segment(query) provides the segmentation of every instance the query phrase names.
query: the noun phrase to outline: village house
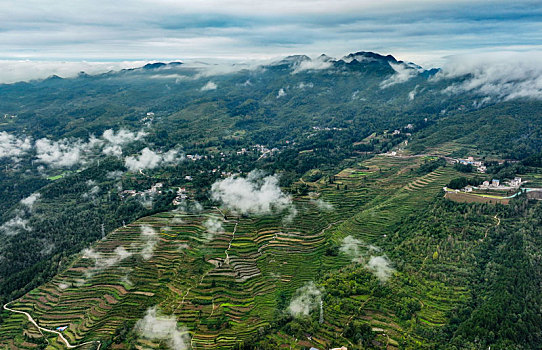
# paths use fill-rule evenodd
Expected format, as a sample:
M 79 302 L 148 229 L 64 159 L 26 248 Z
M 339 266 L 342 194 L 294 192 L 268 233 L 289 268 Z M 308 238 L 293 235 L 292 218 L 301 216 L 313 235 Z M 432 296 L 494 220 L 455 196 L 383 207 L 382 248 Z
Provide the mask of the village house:
M 175 198 L 173 199 L 172 204 L 175 205 L 179 205 L 188 198 L 188 194 L 186 190 L 186 188 L 183 188 L 179 187 L 176 194 L 177 194 Z
M 515 177 L 515 178 L 509 181 L 509 185 L 512 187 L 520 187 L 522 183 L 522 179 L 519 177 Z

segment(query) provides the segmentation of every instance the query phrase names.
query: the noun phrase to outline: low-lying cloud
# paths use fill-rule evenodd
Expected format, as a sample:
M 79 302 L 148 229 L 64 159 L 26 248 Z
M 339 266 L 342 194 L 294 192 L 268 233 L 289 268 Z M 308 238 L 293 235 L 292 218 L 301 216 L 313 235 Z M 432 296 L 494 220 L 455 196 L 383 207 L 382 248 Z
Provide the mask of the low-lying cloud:
M 366 264 L 367 269 L 374 273 L 377 278 L 381 281 L 387 281 L 391 277 L 395 270 L 392 266 L 390 261 L 388 260 L 386 256 L 371 256 L 369 260 Z
M 223 233 L 224 229 L 222 223 L 222 219 L 221 221 L 218 217 L 212 216 L 203 222 L 203 226 L 206 228 L 205 238 L 209 240 L 213 238 L 217 233 Z
M 39 199 L 41 196 L 41 194 L 37 192 L 30 195 L 30 196 L 25 198 L 20 201 L 20 203 L 27 207 L 30 210 L 32 210 L 34 205 Z
M 15 217 L 7 221 L 0 226 L 0 230 L 7 236 L 12 236 L 16 235 L 22 231 L 30 231 L 33 229 L 29 225 L 29 221 L 21 216 L 17 214 Z
M 314 282 L 310 281 L 303 286 L 298 289 L 297 290 L 288 307 L 287 310 L 293 317 L 305 317 L 309 315 L 312 311 L 320 307 L 322 299 L 322 289 L 316 286 Z
M 216 182 L 212 185 L 211 192 L 212 199 L 220 202 L 227 208 L 235 212 L 243 214 L 253 214 L 258 215 L 276 213 L 289 209 L 293 206 L 291 197 L 283 192 L 278 185 L 279 180 L 276 175 L 272 175 L 266 176 L 262 171 L 254 170 L 245 177 L 237 176 L 232 176 Z
M 136 141 L 142 140 L 147 134 L 143 131 L 134 132 L 124 129 L 119 129 L 116 134 L 113 129 L 109 129 L 103 132 L 102 138 L 105 144 L 102 150 L 103 153 L 107 155 L 122 156 L 122 146 L 129 144 Z
M 43 138 L 36 141 L 35 145 L 36 151 L 36 157 L 38 161 L 46 164 L 52 167 L 58 168 L 59 167 L 70 167 L 83 161 L 83 153 L 84 145 L 79 141 L 73 142 L 73 143 L 65 139 L 57 141 L 53 141 L 45 138 Z
M 149 260 L 153 256 L 155 248 L 158 242 L 158 234 L 151 226 L 147 225 L 140 225 L 141 234 L 141 238 L 143 242 L 143 246 L 140 253 L 142 258 L 145 260 Z
M 106 255 L 102 253 L 96 251 L 92 248 L 88 248 L 83 251 L 83 257 L 89 259 L 94 260 L 94 266 L 91 270 L 91 272 L 87 273 L 87 278 L 92 273 L 106 269 L 113 266 L 117 264 L 123 260 L 133 255 L 123 247 L 119 245 L 114 251 L 111 255 Z
M 169 347 L 174 350 L 184 350 L 189 348 L 190 344 L 190 338 L 187 328 L 179 326 L 174 315 L 169 316 L 160 314 L 156 306 L 148 309 L 145 316 L 136 323 L 135 328 L 136 332 L 142 337 L 153 340 L 165 341 Z
M 395 270 L 388 258 L 384 255 L 374 255 L 374 253 L 379 252 L 381 248 L 371 245 L 367 245 L 362 241 L 351 236 L 348 236 L 343 239 L 340 249 L 340 251 L 352 259 L 353 262 L 361 264 L 370 271 L 382 282 L 386 282 L 393 274 Z
M 21 156 L 27 153 L 32 147 L 32 143 L 30 138 L 26 137 L 21 139 L 4 131 L 0 132 L 0 159 L 5 158 L 10 158 L 16 160 Z
M 141 154 L 134 156 L 130 156 L 125 158 L 125 165 L 127 169 L 133 172 L 140 170 L 149 169 L 153 169 L 159 167 L 159 166 L 176 164 L 185 159 L 184 157 L 178 149 L 172 149 L 164 153 L 157 152 L 153 151 L 146 147 L 141 152 Z
M 29 232 L 33 230 L 29 223 L 29 219 L 28 219 L 32 212 L 35 204 L 41 196 L 41 194 L 37 192 L 30 195 L 29 197 L 23 198 L 19 203 L 23 206 L 14 211 L 15 216 L 3 223 L 0 227 L 0 232 L 2 232 L 8 236 L 14 236 L 22 232 Z
M 211 81 L 208 82 L 199 90 L 203 91 L 216 90 L 218 86 L 217 85 L 217 84 Z
M 453 94 L 470 92 L 483 97 L 489 97 L 495 100 L 509 100 L 519 98 L 527 98 L 542 99 L 542 54 L 538 52 L 531 52 L 519 53 L 504 52 L 496 53 L 451 57 L 434 79 L 448 79 L 463 78 L 463 80 L 447 87 L 443 92 Z
M 418 70 L 403 63 L 395 63 L 389 62 L 389 65 L 394 69 L 395 73 L 380 83 L 380 89 L 384 89 L 394 85 L 403 83 L 418 75 Z
M 320 198 L 318 199 L 312 200 L 310 201 L 318 207 L 318 209 L 319 209 L 323 211 L 329 211 L 327 212 L 334 210 L 334 208 L 332 204 Z
M 117 132 L 111 129 L 105 130 L 101 137 L 97 138 L 90 134 L 88 141 L 80 139 L 68 139 L 52 140 L 47 138 L 43 138 L 33 141 L 31 137 L 24 137 L 20 138 L 6 132 L 0 132 L 0 159 L 5 158 L 11 158 L 12 161 L 19 161 L 23 156 L 32 155 L 37 163 L 41 163 L 53 168 L 58 168 L 71 167 L 80 164 L 85 164 L 89 159 L 102 153 L 106 155 L 121 157 L 123 151 L 123 147 L 133 142 L 141 140 L 145 137 L 146 133 L 142 130 L 135 132 L 120 128 Z M 176 156 L 176 151 L 172 150 L 162 156 L 162 161 L 169 162 Z
M 305 71 L 322 70 L 332 68 L 333 62 L 325 57 L 321 56 L 317 58 L 310 60 L 305 60 L 298 63 L 294 68 L 291 74 L 296 74 Z
M 66 78 L 76 77 L 81 71 L 92 75 L 129 68 L 134 68 L 142 66 L 147 62 L 139 61 L 111 62 L 74 62 L 42 61 L 33 61 L 27 60 L 23 61 L 7 60 L 2 60 L 0 63 L 1 68 L 0 73 L 0 83 L 12 83 L 22 81 L 26 81 L 38 79 L 44 79 L 54 75 Z

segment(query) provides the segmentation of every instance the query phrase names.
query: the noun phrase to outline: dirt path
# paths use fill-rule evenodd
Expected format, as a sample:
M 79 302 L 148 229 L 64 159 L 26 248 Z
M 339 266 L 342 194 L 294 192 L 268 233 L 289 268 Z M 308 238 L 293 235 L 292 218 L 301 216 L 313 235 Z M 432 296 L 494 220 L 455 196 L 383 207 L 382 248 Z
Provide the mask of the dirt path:
M 486 229 L 484 236 L 480 241 L 481 242 L 483 242 L 487 237 L 488 233 L 491 228 L 492 227 L 490 227 Z M 500 218 L 496 217 L 498 216 L 496 214 L 493 218 L 498 222 L 496 223 L 495 227 L 499 226 L 501 222 Z
M 14 313 L 19 313 L 25 315 L 32 324 L 41 332 L 43 331 L 51 333 L 57 334 L 60 338 L 66 345 L 66 347 L 70 349 L 79 347 L 85 345 L 91 344 L 98 343 L 98 347 L 97 350 L 99 350 L 101 346 L 101 341 L 90 341 L 75 345 L 71 345 L 61 332 L 54 330 L 49 329 L 39 326 L 35 320 L 33 319 L 31 315 L 26 312 L 12 309 L 7 306 L 9 303 L 3 305 L 4 310 L 10 311 Z
M 344 331 L 346 328 L 350 323 L 355 316 L 357 314 L 352 314 L 349 318 L 344 327 L 342 332 L 340 334 L 341 338 L 343 335 Z M 372 297 L 372 295 L 370 295 L 362 304 L 358 309 L 357 313 L 359 313 L 362 309 L 368 302 Z
M 236 229 L 237 231 L 238 222 L 236 222 L 234 228 L 233 232 L 232 233 L 232 237 L 229 243 L 228 247 L 225 251 L 225 253 L 226 257 L 224 262 L 225 264 L 229 264 L 230 260 L 228 251 L 231 249 L 232 243 L 235 237 Z

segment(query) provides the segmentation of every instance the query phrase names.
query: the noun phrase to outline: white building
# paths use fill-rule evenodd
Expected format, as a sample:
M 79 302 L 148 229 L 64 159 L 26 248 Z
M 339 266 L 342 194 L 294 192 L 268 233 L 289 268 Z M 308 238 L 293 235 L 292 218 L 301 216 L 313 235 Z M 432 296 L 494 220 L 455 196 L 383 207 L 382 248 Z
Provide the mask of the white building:
M 515 177 L 514 179 L 509 182 L 511 187 L 517 187 L 521 186 L 522 182 L 522 179 L 519 177 Z

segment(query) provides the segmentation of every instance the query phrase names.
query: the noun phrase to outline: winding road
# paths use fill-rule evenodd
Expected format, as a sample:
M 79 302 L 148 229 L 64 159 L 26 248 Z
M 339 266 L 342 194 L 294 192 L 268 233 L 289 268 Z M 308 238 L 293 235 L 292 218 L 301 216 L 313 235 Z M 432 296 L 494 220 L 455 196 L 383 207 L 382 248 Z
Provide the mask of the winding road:
M 71 345 L 61 332 L 54 330 L 49 329 L 39 326 L 35 320 L 33 319 L 31 315 L 26 312 L 12 309 L 8 307 L 9 302 L 3 305 L 4 310 L 10 311 L 14 313 L 19 313 L 25 315 L 32 324 L 41 332 L 43 331 L 51 333 L 57 334 L 60 338 L 65 344 L 67 348 L 71 349 L 90 344 L 98 343 L 97 350 L 99 350 L 101 346 L 101 341 L 90 341 L 86 342 L 76 345 Z

